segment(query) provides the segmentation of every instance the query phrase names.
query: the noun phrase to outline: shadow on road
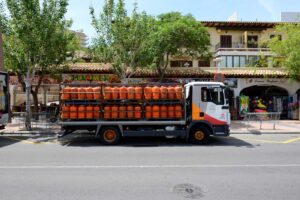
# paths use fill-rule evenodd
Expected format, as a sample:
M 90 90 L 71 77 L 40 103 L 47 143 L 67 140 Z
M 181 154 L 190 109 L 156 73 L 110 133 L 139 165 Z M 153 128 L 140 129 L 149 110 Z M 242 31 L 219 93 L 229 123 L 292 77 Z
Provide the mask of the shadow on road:
M 138 147 L 170 147 L 174 146 L 178 147 L 199 146 L 200 148 L 200 145 L 189 144 L 183 139 L 176 138 L 168 139 L 164 137 L 134 137 L 130 138 L 123 138 L 119 145 L 115 146 Z M 79 147 L 88 147 L 103 146 L 100 141 L 100 140 L 96 138 L 92 135 L 88 136 L 89 135 L 80 135 L 72 134 L 74 135 L 69 135 L 62 138 L 58 139 L 59 143 L 64 146 Z M 251 143 L 232 137 L 222 137 L 220 138 L 212 137 L 210 143 L 203 146 L 207 147 L 218 146 L 223 146 L 246 147 L 251 148 L 255 147 Z
M 8 146 L 16 143 L 21 142 L 19 140 L 13 139 L 7 137 L 1 136 L 0 139 L 0 148 Z

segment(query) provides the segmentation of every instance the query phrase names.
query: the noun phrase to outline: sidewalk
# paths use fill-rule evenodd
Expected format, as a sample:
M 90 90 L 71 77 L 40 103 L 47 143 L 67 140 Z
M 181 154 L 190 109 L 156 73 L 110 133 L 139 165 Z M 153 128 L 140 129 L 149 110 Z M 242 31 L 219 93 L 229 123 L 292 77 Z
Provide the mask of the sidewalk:
M 264 121 L 262 123 L 262 129 L 260 129 L 260 122 L 251 121 L 248 126 L 248 123 L 244 121 L 233 121 L 231 122 L 230 131 L 231 134 L 300 134 L 300 121 L 296 120 L 281 120 L 277 122 L 275 126 L 275 130 L 273 130 L 273 124 L 272 122 Z
M 33 137 L 39 137 L 44 136 L 42 137 L 54 136 L 58 134 L 61 130 L 61 127 L 57 125 L 52 125 L 47 128 L 38 128 L 32 127 L 32 131 L 26 131 L 25 128 L 20 128 L 19 124 L 8 124 L 5 128 L 4 130 L 0 130 L 0 136 L 23 136 L 28 137 L 26 136 Z
M 249 125 L 244 121 L 231 121 L 230 132 L 232 134 L 258 134 L 256 135 L 265 134 L 300 134 L 300 121 L 296 120 L 281 120 L 276 123 L 275 130 L 273 130 L 273 122 L 263 122 L 261 131 L 260 129 L 260 122 L 250 122 Z M 60 125 L 53 125 L 48 128 L 35 128 L 31 131 L 27 131 L 23 129 L 20 129 L 18 125 L 10 124 L 3 130 L 0 130 L 0 136 L 6 136 L 4 135 L 15 136 L 21 136 L 40 137 L 55 136 L 62 131 Z

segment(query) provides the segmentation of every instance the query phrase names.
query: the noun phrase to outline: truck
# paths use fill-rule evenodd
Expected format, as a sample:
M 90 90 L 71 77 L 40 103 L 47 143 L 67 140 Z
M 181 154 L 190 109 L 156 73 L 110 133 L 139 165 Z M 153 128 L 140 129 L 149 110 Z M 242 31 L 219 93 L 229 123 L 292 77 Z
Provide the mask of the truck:
M 170 83 L 118 84 L 90 83 L 62 83 L 60 86 L 60 117 L 59 124 L 61 125 L 63 132 L 62 136 L 66 135 L 78 130 L 86 130 L 94 133 L 96 137 L 100 139 L 103 144 L 108 145 L 115 145 L 124 137 L 179 137 L 184 139 L 188 142 L 196 144 L 207 144 L 212 136 L 229 136 L 230 116 L 228 99 L 226 93 L 226 88 L 224 84 L 219 82 L 191 82 L 186 84 Z

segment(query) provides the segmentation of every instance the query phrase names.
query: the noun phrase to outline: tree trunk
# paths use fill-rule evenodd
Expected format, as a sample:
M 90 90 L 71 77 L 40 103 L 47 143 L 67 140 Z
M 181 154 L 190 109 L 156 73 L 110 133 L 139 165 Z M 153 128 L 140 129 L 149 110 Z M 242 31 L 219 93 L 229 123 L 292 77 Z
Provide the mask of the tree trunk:
M 26 92 L 26 86 L 23 75 L 17 72 L 17 75 L 18 81 L 21 85 L 22 87 L 22 91 L 25 92 Z
M 40 87 L 43 79 L 43 75 L 40 75 L 38 81 L 37 85 L 35 86 L 34 91 L 32 88 L 31 92 L 33 99 L 34 108 L 35 118 L 37 121 L 39 118 L 39 108 L 38 103 L 39 105 L 38 98 L 39 89 Z
M 34 119 L 38 120 L 39 118 L 39 113 L 38 98 L 38 92 L 37 92 L 33 90 L 31 90 L 32 98 L 33 96 L 34 111 L 34 116 L 33 114 Z
M 167 67 L 168 67 L 169 59 L 169 53 L 167 53 L 166 57 L 166 61 L 164 61 L 164 57 L 162 57 L 159 63 L 158 69 L 159 75 L 160 79 L 159 77 L 159 82 L 161 82 L 162 83 L 164 79 Z
M 26 83 L 26 113 L 25 126 L 27 131 L 31 131 L 31 109 L 30 111 L 31 107 L 30 99 L 31 83 L 30 74 L 30 70 L 29 66 L 27 66 Z

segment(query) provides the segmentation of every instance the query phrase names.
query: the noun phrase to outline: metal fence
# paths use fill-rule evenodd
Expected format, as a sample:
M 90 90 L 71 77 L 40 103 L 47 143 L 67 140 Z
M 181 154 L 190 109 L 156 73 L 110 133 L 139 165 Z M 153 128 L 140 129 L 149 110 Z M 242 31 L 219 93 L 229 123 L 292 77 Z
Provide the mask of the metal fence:
M 268 112 L 264 113 L 249 113 L 245 114 L 244 119 L 247 123 L 247 128 L 249 128 L 250 122 L 251 121 L 261 122 L 260 123 L 260 129 L 262 129 L 262 123 L 265 121 L 269 121 L 273 123 L 273 130 L 277 129 L 276 128 L 276 125 L 278 122 L 280 118 L 281 112 Z
M 40 112 L 38 113 L 31 113 L 31 124 L 32 128 L 42 128 L 40 129 L 50 128 L 50 126 L 55 125 L 55 121 L 52 116 L 51 113 L 47 112 Z M 21 130 L 21 128 L 25 128 L 26 114 L 26 112 L 13 112 L 12 115 L 12 124 L 19 127 Z

